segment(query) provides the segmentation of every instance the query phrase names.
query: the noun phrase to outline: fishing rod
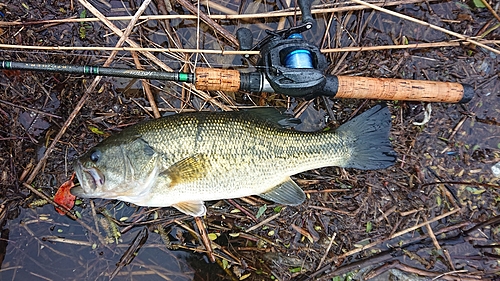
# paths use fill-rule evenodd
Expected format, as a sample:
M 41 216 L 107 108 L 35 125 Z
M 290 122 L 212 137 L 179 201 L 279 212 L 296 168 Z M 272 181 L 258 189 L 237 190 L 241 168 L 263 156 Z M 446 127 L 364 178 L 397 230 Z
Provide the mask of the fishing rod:
M 0 61 L 0 69 L 50 72 L 120 77 L 181 82 L 192 83 L 198 90 L 235 92 L 240 91 L 260 93 L 260 92 L 279 93 L 294 97 L 302 97 L 309 99 L 319 96 L 326 96 L 338 98 L 370 99 L 431 102 L 462 103 L 467 103 L 474 97 L 474 91 L 471 85 L 458 83 L 401 79 L 342 76 L 331 75 L 325 73 L 329 65 L 325 56 L 320 52 L 319 48 L 303 39 L 301 33 L 312 28 L 314 21 L 311 12 L 312 0 L 298 0 L 299 7 L 302 12 L 302 24 L 286 29 L 274 31 L 267 30 L 267 36 L 253 47 L 252 32 L 246 28 L 239 28 L 236 33 L 242 51 L 259 50 L 260 56 L 258 63 L 259 71 L 251 72 L 242 72 L 237 70 L 197 67 L 194 73 L 157 71 L 91 66 L 28 62 Z
M 291 72 L 287 73 L 282 72 L 279 76 L 274 76 L 270 73 L 264 72 L 257 72 L 243 73 L 236 70 L 207 68 L 203 67 L 196 68 L 195 73 L 173 72 L 90 66 L 29 62 L 0 61 L 0 69 L 51 72 L 73 74 L 93 75 L 158 80 L 193 83 L 198 90 L 216 91 L 215 90 L 234 92 L 241 91 L 254 92 L 281 93 L 289 96 L 311 98 L 322 95 L 337 98 L 372 99 L 387 100 L 416 101 L 432 102 L 468 103 L 475 93 L 470 85 L 457 83 L 415 80 L 324 75 L 320 73 L 307 73 L 308 69 L 291 68 L 302 72 L 296 73 Z

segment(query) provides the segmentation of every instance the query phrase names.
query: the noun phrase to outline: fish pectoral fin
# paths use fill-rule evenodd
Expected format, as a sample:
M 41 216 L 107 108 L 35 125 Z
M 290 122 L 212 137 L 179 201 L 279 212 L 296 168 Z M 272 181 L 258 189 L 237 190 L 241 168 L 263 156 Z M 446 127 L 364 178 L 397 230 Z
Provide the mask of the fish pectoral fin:
M 174 207 L 181 212 L 195 217 L 200 217 L 205 215 L 206 213 L 206 208 L 203 201 L 188 201 L 186 202 L 182 202 L 172 205 Z
M 295 206 L 299 205 L 303 203 L 305 199 L 305 195 L 303 191 L 291 178 L 287 178 L 287 179 L 278 185 L 274 187 L 268 191 L 259 195 L 261 197 L 267 200 L 275 202 L 281 204 L 286 205 Z
M 195 155 L 185 158 L 175 163 L 159 174 L 160 177 L 167 176 L 170 181 L 170 188 L 180 183 L 187 182 L 191 182 L 198 179 L 202 178 L 206 175 L 208 167 L 208 159 L 204 155 L 200 154 L 195 154 Z

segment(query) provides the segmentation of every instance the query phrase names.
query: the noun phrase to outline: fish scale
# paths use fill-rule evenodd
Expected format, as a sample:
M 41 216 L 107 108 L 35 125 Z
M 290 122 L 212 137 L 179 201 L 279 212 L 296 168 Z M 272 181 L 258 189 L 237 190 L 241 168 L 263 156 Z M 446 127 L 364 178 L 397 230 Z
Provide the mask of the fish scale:
M 301 132 L 286 128 L 295 120 L 273 108 L 260 108 L 235 112 L 204 112 L 180 114 L 149 121 L 132 126 L 98 144 L 75 162 L 74 167 L 81 186 L 72 189 L 72 193 L 80 197 L 118 199 L 142 206 L 159 207 L 172 206 L 187 214 L 200 217 L 206 213 L 205 201 L 256 195 L 281 204 L 300 205 L 306 197 L 301 189 L 289 176 L 308 170 L 329 166 L 364 169 L 382 169 L 394 164 L 395 155 L 388 138 L 391 120 L 389 111 L 386 106 L 378 105 L 343 125 L 335 131 Z M 123 176 L 126 170 L 127 177 Z

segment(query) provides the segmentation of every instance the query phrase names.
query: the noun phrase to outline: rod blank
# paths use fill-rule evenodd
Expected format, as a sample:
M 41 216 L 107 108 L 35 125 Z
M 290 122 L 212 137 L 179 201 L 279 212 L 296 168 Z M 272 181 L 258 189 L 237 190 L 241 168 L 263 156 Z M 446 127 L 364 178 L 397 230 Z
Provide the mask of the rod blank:
M 142 79 L 161 80 L 169 81 L 186 82 L 190 83 L 194 82 L 194 75 L 190 73 L 155 71 L 106 67 L 86 66 L 63 64 L 42 63 L 28 62 L 22 62 L 0 61 L 0 69 L 14 70 L 33 71 L 58 73 L 62 73 L 82 75 L 122 77 Z

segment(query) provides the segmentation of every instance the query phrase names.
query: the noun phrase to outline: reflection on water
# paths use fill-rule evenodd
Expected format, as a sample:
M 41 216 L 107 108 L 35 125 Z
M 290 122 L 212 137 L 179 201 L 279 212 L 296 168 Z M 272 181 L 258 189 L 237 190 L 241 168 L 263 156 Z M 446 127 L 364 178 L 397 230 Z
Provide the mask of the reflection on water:
M 134 229 L 122 236 L 118 245 L 114 243 L 101 246 L 94 236 L 85 231 L 80 224 L 66 217 L 57 215 L 53 210 L 53 206 L 46 206 L 37 210 L 23 209 L 19 218 L 7 222 L 2 232 L 2 239 L 0 243 L 0 257 L 6 257 L 1 265 L 0 280 L 62 280 L 108 280 L 111 274 L 131 241 L 141 229 Z M 206 263 L 201 255 L 196 255 L 189 252 L 168 250 L 159 235 L 152 233 L 144 246 L 139 250 L 137 255 L 129 265 L 123 267 L 113 280 L 195 280 L 195 272 L 190 263 L 201 264 Z M 90 215 L 87 211 L 84 216 Z

